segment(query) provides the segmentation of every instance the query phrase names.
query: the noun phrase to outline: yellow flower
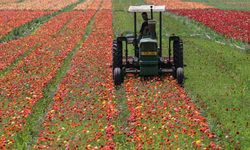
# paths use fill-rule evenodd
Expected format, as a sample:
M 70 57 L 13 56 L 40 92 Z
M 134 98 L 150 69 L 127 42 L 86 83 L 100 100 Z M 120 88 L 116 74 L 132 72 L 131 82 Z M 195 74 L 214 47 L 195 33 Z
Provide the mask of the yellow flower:
M 196 143 L 198 145 L 200 145 L 201 144 L 201 140 L 197 140 Z

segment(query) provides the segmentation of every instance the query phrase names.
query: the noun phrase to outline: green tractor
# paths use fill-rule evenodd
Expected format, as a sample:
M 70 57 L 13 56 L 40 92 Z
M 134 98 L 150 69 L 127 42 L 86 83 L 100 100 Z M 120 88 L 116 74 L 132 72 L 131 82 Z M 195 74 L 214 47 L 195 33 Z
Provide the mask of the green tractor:
M 123 36 L 117 37 L 113 42 L 113 49 L 112 47 L 113 55 L 113 65 L 112 63 L 113 71 L 113 79 L 115 85 L 120 85 L 123 83 L 125 75 L 130 73 L 137 74 L 144 77 L 149 76 L 156 76 L 166 74 L 172 74 L 177 80 L 177 82 L 182 86 L 184 81 L 183 58 L 183 43 L 180 37 L 174 35 L 169 37 L 169 48 L 167 57 L 162 57 L 162 12 L 165 12 L 165 6 L 142 5 L 140 6 L 130 6 L 128 11 L 134 13 L 134 33 Z M 139 39 L 137 36 L 137 13 L 141 13 L 144 12 L 151 12 L 151 17 L 148 21 L 148 28 L 149 30 L 147 35 L 142 35 Z M 156 29 L 156 22 L 153 18 L 153 12 L 159 12 L 159 38 L 157 38 Z M 132 44 L 134 51 L 134 56 L 128 56 L 128 44 Z M 173 57 L 172 54 L 171 49 L 173 49 Z

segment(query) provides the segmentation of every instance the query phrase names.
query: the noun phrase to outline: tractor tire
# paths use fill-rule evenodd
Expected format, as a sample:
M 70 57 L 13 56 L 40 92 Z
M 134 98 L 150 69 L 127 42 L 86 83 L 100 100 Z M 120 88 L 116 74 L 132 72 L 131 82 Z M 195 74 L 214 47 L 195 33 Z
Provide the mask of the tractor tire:
M 117 45 L 117 41 L 115 40 L 113 41 L 112 52 L 112 63 L 113 71 L 114 69 L 117 65 L 117 57 L 116 59 L 117 55 L 116 57 Z
M 122 42 L 119 42 L 116 40 L 113 41 L 112 56 L 113 56 L 112 61 L 113 70 L 117 67 L 122 68 L 122 58 L 123 60 L 122 53 Z
M 117 67 L 116 67 L 113 72 L 115 73 L 113 73 L 114 81 L 114 85 L 116 86 L 121 85 L 121 84 L 123 81 L 123 76 L 121 68 Z
M 116 54 L 115 55 L 117 47 L 117 43 L 115 39 L 113 42 L 112 51 L 112 77 L 114 81 L 114 70 L 117 65 Z
M 184 72 L 183 68 L 179 67 L 178 69 L 177 67 L 176 74 L 178 84 L 183 85 L 184 81 Z
M 179 37 L 175 39 L 173 43 L 173 49 L 174 61 L 174 65 L 176 69 L 180 67 L 183 68 L 184 64 L 183 66 L 183 43 L 182 41 Z
M 177 76 L 176 69 L 173 65 L 172 69 L 173 71 L 172 70 L 172 75 L 176 80 Z

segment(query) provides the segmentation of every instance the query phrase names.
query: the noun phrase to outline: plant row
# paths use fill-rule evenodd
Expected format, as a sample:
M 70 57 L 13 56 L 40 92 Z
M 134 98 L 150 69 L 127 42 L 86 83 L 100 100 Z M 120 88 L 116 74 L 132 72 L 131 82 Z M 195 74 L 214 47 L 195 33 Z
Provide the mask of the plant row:
M 2 77 L 0 78 L 1 98 L 0 104 L 1 108 L 1 119 L 0 134 L 5 136 L 0 142 L 0 146 L 7 146 L 12 145 L 14 141 L 13 138 L 18 132 L 22 131 L 23 127 L 25 126 L 26 118 L 31 114 L 33 106 L 44 96 L 43 90 L 55 76 L 63 61 L 81 39 L 85 32 L 85 28 L 95 13 L 95 11 L 87 11 L 85 12 L 77 11 L 76 11 L 62 13 L 55 17 L 45 24 L 42 28 L 38 30 L 36 34 L 32 35 L 35 39 L 38 46 L 26 57 L 18 62 L 16 66 L 12 70 Z M 39 33 L 43 33 L 40 36 Z
M 7 34 L 16 27 L 20 26 L 29 22 L 34 19 L 38 18 L 42 16 L 47 15 L 52 12 L 46 11 L 20 11 L 6 10 L 4 11 L 0 11 L 0 39 L 5 35 Z
M 232 38 L 236 40 L 240 40 L 245 42 L 250 43 L 249 25 L 250 21 L 250 12 L 244 11 L 229 10 L 211 9 L 202 9 L 190 10 L 186 10 L 182 9 L 184 10 L 171 10 L 171 12 L 175 13 L 175 14 L 183 16 L 187 16 L 187 17 L 195 20 L 214 30 L 219 33 L 220 33 L 228 38 Z
M 25 24 L 14 29 L 7 35 L 0 40 L 4 41 L 8 41 L 9 42 L 2 43 L 0 46 L 0 52 L 1 56 L 0 57 L 0 70 L 1 72 L 5 72 L 5 70 L 19 58 L 27 53 L 32 50 L 42 42 L 46 42 L 43 40 L 52 37 L 57 34 L 70 19 L 72 16 L 66 17 L 62 19 L 60 14 L 64 12 L 67 12 L 74 8 L 75 5 L 84 5 L 88 6 L 86 2 L 82 3 L 84 4 L 78 4 L 78 3 L 70 5 L 59 11 L 46 16 L 41 17 L 31 21 L 26 24 Z M 48 21 L 51 19 L 53 21 Z M 35 32 L 32 34 L 30 33 Z M 77 14 L 77 12 L 74 13 Z M 17 40 L 12 40 L 15 39 Z
M 39 0 L 25 0 L 20 2 L 16 1 L 6 3 L 2 3 L 0 6 L 0 10 L 59 10 L 73 3 L 75 3 L 78 1 L 76 0 L 62 0 L 58 1 L 44 0 L 43 1 Z
M 147 3 L 150 3 L 158 5 L 165 5 L 167 10 L 173 13 L 181 16 L 185 16 L 198 22 L 199 22 L 212 29 L 228 38 L 233 38 L 231 39 L 240 40 L 249 43 L 250 41 L 249 27 L 250 17 L 250 12 L 245 11 L 227 10 L 222 10 L 214 8 L 198 2 L 183 2 L 180 0 L 179 1 L 167 0 L 162 1 L 160 0 L 147 0 Z
M 216 136 L 210 129 L 205 117 L 201 115 L 200 111 L 188 96 L 184 89 L 178 85 L 172 77 L 154 78 L 148 78 L 130 77 L 125 83 L 125 88 L 127 100 L 127 105 L 129 112 L 128 123 L 125 131 L 129 144 L 138 149 L 150 149 L 154 148 L 159 149 L 163 149 L 167 147 L 171 149 L 175 149 L 182 148 L 187 149 L 191 148 L 214 149 L 221 149 L 215 142 Z
M 213 7 L 200 2 L 187 2 L 183 0 L 146 0 L 147 3 L 152 4 L 162 5 L 166 5 L 166 9 L 168 10 L 177 9 L 202 9 L 213 8 Z
M 113 99 L 113 86 L 111 74 L 112 70 L 109 66 L 111 61 L 112 31 L 112 14 L 111 9 L 109 10 L 102 9 L 103 8 L 107 8 L 106 4 L 110 6 L 111 0 L 102 4 L 100 11 L 97 14 L 94 22 L 92 26 L 92 31 L 75 55 L 72 60 L 70 69 L 65 76 L 59 86 L 59 88 L 53 99 L 53 105 L 49 111 L 43 124 L 44 129 L 40 133 L 36 144 L 33 148 L 61 148 L 72 149 L 76 148 L 81 149 L 113 149 L 115 145 L 114 138 L 113 138 L 115 130 L 114 122 L 117 115 L 116 105 Z

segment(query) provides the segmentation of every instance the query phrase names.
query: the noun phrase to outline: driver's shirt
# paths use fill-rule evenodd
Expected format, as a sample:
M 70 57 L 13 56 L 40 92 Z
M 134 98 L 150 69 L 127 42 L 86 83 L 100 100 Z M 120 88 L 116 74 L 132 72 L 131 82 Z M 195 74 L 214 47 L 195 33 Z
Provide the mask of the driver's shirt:
M 143 34 L 145 29 L 148 25 L 148 21 L 144 21 L 141 27 L 140 33 Z

